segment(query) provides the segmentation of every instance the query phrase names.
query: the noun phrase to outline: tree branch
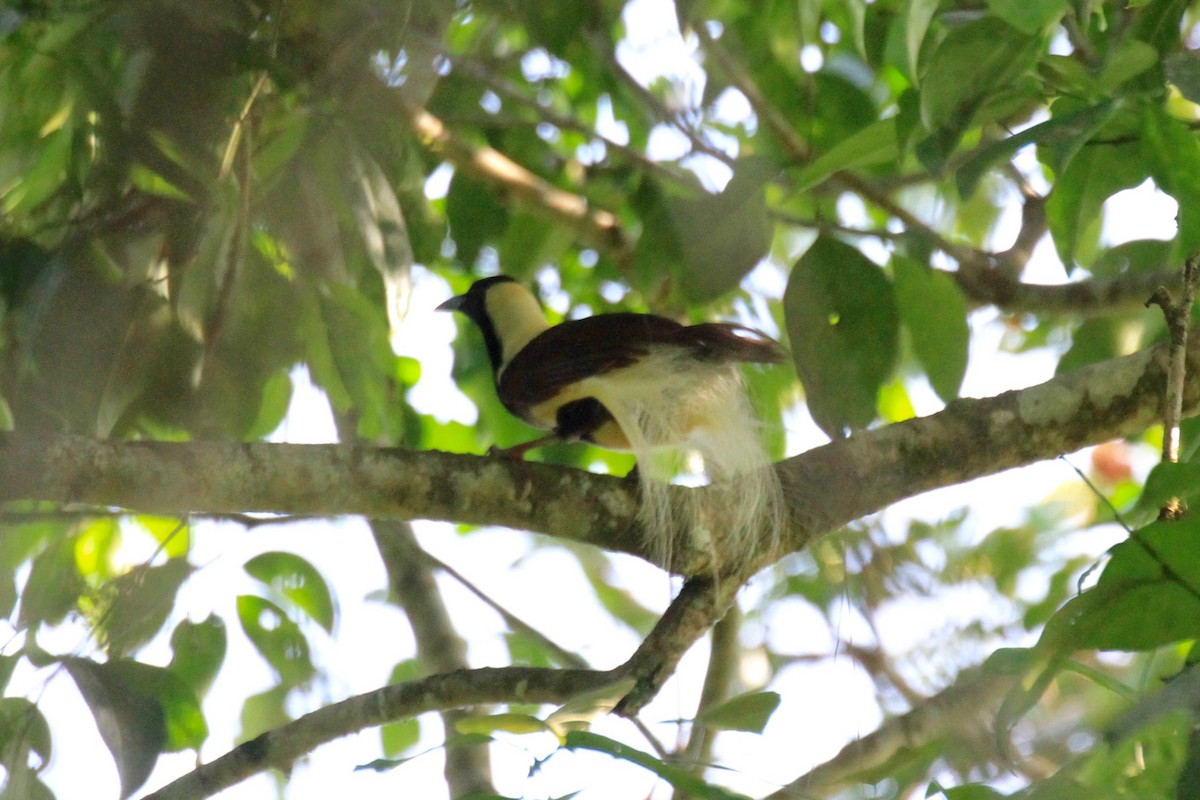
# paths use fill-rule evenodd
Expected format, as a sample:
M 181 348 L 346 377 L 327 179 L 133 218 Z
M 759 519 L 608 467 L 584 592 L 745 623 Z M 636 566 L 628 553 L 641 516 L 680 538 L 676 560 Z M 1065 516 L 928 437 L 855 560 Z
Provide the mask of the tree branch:
M 263 770 L 289 768 L 293 762 L 320 745 L 364 729 L 431 711 L 507 702 L 563 704 L 578 693 L 595 690 L 622 678 L 618 672 L 517 667 L 462 670 L 383 688 L 343 700 L 310 713 L 239 746 L 223 756 L 198 768 L 146 797 L 146 800 L 193 800 L 209 797 Z
M 544 533 L 654 560 L 637 527 L 637 482 L 558 466 L 441 452 L 339 445 L 197 442 L 187 443 L 102 441 L 80 436 L 0 433 L 0 501 L 21 499 L 122 507 L 146 512 L 214 514 L 256 512 L 324 515 L 358 514 L 376 518 L 445 520 L 480 525 L 498 525 Z M 1063 374 L 1041 385 L 988 398 L 955 400 L 939 413 L 863 432 L 793 457 L 778 465 L 791 515 L 784 550 L 799 550 L 811 539 L 907 497 L 1139 432 L 1158 422 L 1167 364 L 1165 345 Z M 1182 413 L 1194 415 L 1200 402 L 1200 337 L 1191 335 Z M 711 569 L 710 552 L 681 540 L 676 547 L 676 565 L 684 575 L 700 575 Z

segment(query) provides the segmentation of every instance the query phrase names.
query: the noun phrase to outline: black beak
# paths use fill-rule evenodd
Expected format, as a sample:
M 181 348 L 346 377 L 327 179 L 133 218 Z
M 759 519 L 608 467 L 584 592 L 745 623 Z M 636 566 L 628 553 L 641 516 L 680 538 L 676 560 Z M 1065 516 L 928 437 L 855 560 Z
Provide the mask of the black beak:
M 466 295 L 460 295 L 451 298 L 436 307 L 436 311 L 454 311 L 461 310 L 466 300 Z

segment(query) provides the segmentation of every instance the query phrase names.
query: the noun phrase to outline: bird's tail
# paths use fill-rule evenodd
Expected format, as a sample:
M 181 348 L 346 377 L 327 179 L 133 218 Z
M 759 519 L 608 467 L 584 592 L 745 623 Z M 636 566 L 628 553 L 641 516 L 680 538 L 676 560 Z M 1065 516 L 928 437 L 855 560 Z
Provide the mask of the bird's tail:
M 602 400 L 626 434 L 638 462 L 641 496 L 640 520 L 651 552 L 668 568 L 673 564 L 678 541 L 689 550 L 706 552 L 713 561 L 712 570 L 717 575 L 737 570 L 758 553 L 777 551 L 785 518 L 783 492 L 760 437 L 760 425 L 751 408 L 740 369 L 732 364 L 698 364 L 693 359 L 685 364 L 645 364 L 645 383 L 633 391 Z M 702 491 L 672 491 L 671 482 L 695 483 L 705 481 Z

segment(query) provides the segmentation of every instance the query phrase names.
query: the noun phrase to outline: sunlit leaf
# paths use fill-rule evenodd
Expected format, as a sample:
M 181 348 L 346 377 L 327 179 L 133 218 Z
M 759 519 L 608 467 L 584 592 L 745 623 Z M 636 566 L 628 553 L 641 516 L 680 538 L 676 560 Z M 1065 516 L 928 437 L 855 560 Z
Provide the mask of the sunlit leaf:
M 227 637 L 224 621 L 219 617 L 213 614 L 201 622 L 181 621 L 176 627 L 171 636 L 172 659 L 167 668 L 191 688 L 197 697 L 203 696 L 222 665 L 226 655 Z
M 301 609 L 328 632 L 332 632 L 335 619 L 335 610 L 332 596 L 326 582 L 319 572 L 310 562 L 293 553 L 276 551 L 257 555 L 245 563 L 244 567 L 247 573 L 265 584 Z
M 738 695 L 718 705 L 704 710 L 695 720 L 708 727 L 726 730 L 733 730 L 762 733 L 772 715 L 779 706 L 781 699 L 778 693 L 770 691 Z
M 268 663 L 279 675 L 283 685 L 289 687 L 305 683 L 314 673 L 308 641 L 299 627 L 279 606 L 265 599 L 249 595 L 242 595 L 237 598 L 237 610 L 242 629 L 255 647 Z

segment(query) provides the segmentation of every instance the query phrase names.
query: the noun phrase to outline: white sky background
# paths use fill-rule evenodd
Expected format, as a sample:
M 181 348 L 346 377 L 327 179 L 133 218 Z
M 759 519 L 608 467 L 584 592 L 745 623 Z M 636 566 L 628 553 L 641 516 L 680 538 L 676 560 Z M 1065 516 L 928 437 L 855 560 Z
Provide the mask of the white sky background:
M 394 663 L 414 655 L 412 637 L 402 612 L 379 601 L 386 577 L 365 523 L 348 519 L 245 530 L 234 524 L 201 523 L 194 528 L 191 562 L 201 568 L 180 593 L 178 609 L 197 622 L 215 611 L 226 620 L 231 650 L 204 706 L 212 731 L 201 757 L 206 762 L 228 751 L 238 732 L 242 697 L 273 685 L 270 670 L 239 632 L 234 596 L 261 591 L 241 565 L 259 551 L 295 550 L 318 567 L 338 594 L 339 618 L 336 643 L 315 625 L 305 625 L 314 645 L 314 659 L 331 678 L 291 709 L 298 714 L 383 685 Z M 424 546 L 518 616 L 566 648 L 578 651 L 599 668 L 614 666 L 630 654 L 639 640 L 600 609 L 572 557 L 554 548 L 529 549 L 529 535 L 495 528 L 460 535 L 448 524 L 418 522 L 415 527 Z M 728 733 L 719 740 L 717 761 L 734 769 L 719 779 L 752 796 L 762 795 L 828 758 L 854 737 L 873 731 L 880 721 L 870 677 L 846 657 L 784 669 L 769 686 L 784 697 L 764 736 Z M 425 718 L 419 747 L 434 750 L 386 774 L 352 770 L 379 756 L 377 729 L 323 747 L 295 769 L 285 795 L 294 800 L 324 800 L 330 796 L 444 798 L 440 725 Z M 656 783 L 651 773 L 598 754 L 560 752 L 531 776 L 532 761 L 555 751 L 550 736 L 502 737 L 493 754 L 497 790 L 508 796 L 555 798 L 580 789 L 579 800 L 646 798 Z M 62 799 L 118 797 L 116 771 L 70 678 L 21 670 L 9 689 L 38 700 L 53 724 L 55 757 L 44 778 Z M 1056 460 L 915 498 L 883 512 L 886 528 L 901 532 L 910 518 L 936 519 L 966 504 L 972 508 L 971 524 L 983 532 L 1020 521 L 1021 510 L 1075 477 L 1068 465 Z M 422 379 L 409 397 L 418 408 L 471 423 L 475 409 L 449 379 L 454 318 L 431 310 L 450 295 L 444 282 L 419 270 L 410 309 L 397 349 L 422 363 Z M 669 0 L 635 0 L 627 6 L 628 40 L 617 54 L 643 82 L 668 72 L 683 79 L 682 103 L 699 96 L 704 76 L 678 34 Z M 1042 382 L 1053 375 L 1055 357 L 1050 353 L 1011 355 L 998 352 L 1002 326 L 994 311 L 973 315 L 971 360 L 962 395 L 985 396 Z M 880 616 L 888 650 L 906 650 L 949 624 L 981 613 L 979 597 L 956 597 L 954 603 L 896 603 Z M 470 645 L 471 666 L 505 665 L 508 661 L 502 620 L 454 581 L 439 576 L 453 618 Z M 1109 201 L 1106 240 L 1174 236 L 1175 203 L 1146 185 Z M 818 613 L 797 600 L 780 603 L 766 622 L 773 649 L 795 654 L 832 653 L 838 647 Z M 275 439 L 293 442 L 333 442 L 337 438 L 324 396 L 298 372 L 292 410 Z M 691 717 L 702 680 L 708 645 L 701 643 L 688 654 L 675 677 L 642 717 L 649 721 Z M 632 557 L 616 556 L 622 580 L 646 602 L 661 610 L 669 598 L 665 574 Z M 790 455 L 827 441 L 803 411 L 788 416 Z M 218 796 L 225 800 L 256 800 L 277 795 L 275 777 L 261 774 Z M 1024 279 L 1045 284 L 1066 280 L 1045 240 Z M 85 632 L 68 624 L 40 640 L 51 653 L 87 648 Z M 194 754 L 163 757 L 147 785 L 151 789 L 193 768 Z M 607 718 L 594 728 L 648 750 L 628 722 Z M 125 553 L 133 564 L 151 556 L 154 545 L 149 537 L 130 533 Z M 652 152 L 663 158 L 675 151 L 679 138 L 664 127 L 651 138 Z M 872 640 L 859 621 L 848 615 L 837 634 L 841 642 Z M 176 618 L 142 658 L 163 665 L 170 659 L 167 638 Z M 920 382 L 911 389 L 919 413 L 931 413 L 941 406 Z M 772 267 L 762 267 L 749 279 L 782 290 L 782 280 Z M 769 573 L 743 592 L 743 602 L 759 599 L 772 578 Z M 676 740 L 672 724 L 654 726 L 668 745 Z M 64 737 L 66 714 L 79 721 L 74 736 Z M 734 95 L 726 100 L 731 114 L 746 106 Z M 623 132 L 615 123 L 603 134 L 619 141 Z M 1091 541 L 1097 553 L 1112 541 Z M 670 796 L 661 785 L 654 797 Z M 1006 227 L 1015 232 L 1015 212 Z

